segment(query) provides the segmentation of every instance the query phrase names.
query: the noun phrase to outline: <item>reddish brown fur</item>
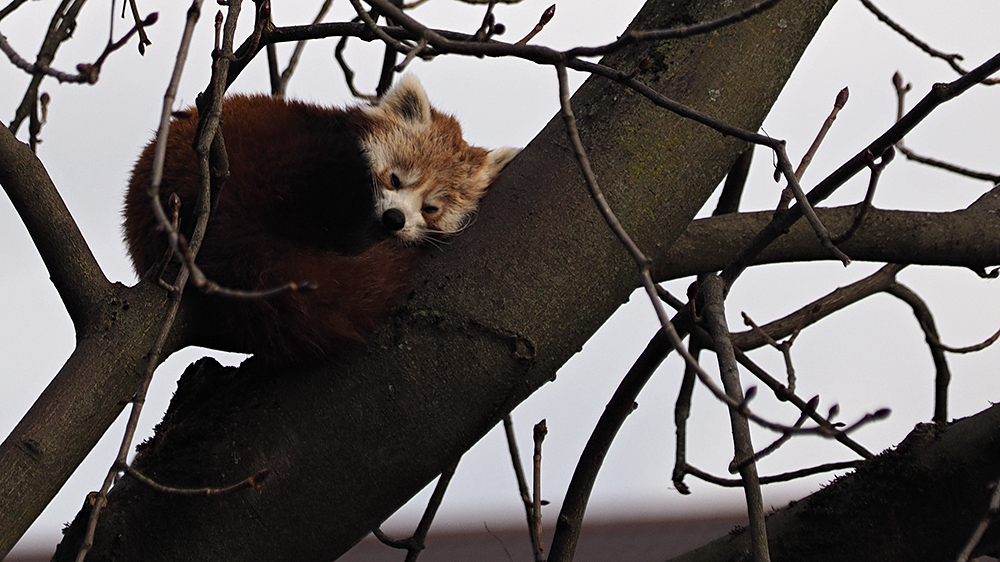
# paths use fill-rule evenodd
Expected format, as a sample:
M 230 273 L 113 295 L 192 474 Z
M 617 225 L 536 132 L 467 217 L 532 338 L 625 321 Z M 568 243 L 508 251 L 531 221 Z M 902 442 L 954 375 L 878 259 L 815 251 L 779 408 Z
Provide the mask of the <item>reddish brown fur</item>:
M 250 290 L 271 288 L 289 282 L 313 281 L 318 287 L 315 291 L 288 293 L 271 299 L 237 300 L 214 297 L 205 299 L 210 329 L 222 331 L 242 350 L 273 358 L 297 359 L 342 351 L 349 344 L 363 342 L 404 294 L 419 251 L 382 240 L 359 255 L 347 255 L 330 248 L 340 242 L 325 235 L 339 225 L 323 223 L 326 214 L 310 201 L 300 202 L 299 183 L 322 181 L 331 193 L 319 193 L 321 206 L 331 204 L 330 198 L 360 182 L 358 169 L 339 169 L 343 161 L 357 160 L 355 137 L 365 132 L 366 122 L 360 109 L 329 109 L 267 97 L 235 96 L 224 102 L 223 129 L 231 170 L 197 260 L 209 278 L 229 288 Z M 143 275 L 166 253 L 165 235 L 157 229 L 145 191 L 150 182 L 153 144 L 146 146 L 134 169 L 125 205 L 125 234 L 136 271 Z M 199 182 L 197 163 L 191 145 L 198 118 L 193 115 L 175 120 L 171 128 L 161 190 L 163 202 L 175 191 L 182 200 L 182 228 L 190 225 Z M 330 139 L 349 138 L 347 144 L 330 146 Z

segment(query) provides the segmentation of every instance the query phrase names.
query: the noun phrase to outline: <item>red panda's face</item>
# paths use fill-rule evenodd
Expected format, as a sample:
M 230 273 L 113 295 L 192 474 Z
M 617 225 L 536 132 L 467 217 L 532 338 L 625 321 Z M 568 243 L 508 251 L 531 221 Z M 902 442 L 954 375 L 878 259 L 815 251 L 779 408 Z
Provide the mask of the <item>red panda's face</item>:
M 468 145 L 463 139 L 460 126 L 456 120 L 431 108 L 422 87 L 414 77 L 407 76 L 376 105 L 364 109 L 373 122 L 371 132 L 362 142 L 374 181 L 376 218 L 402 244 L 417 244 L 436 236 L 454 234 L 461 231 L 468 223 L 487 189 L 502 169 L 517 153 L 516 149 L 502 148 L 491 151 Z

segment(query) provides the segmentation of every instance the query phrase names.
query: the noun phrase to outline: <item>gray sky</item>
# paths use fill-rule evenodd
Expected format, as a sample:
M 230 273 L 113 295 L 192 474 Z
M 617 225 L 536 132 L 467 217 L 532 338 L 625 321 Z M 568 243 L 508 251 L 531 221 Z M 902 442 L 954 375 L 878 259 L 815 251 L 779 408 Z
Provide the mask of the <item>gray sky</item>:
M 128 171 L 155 127 L 187 2 L 163 2 L 144 58 L 131 45 L 111 57 L 97 86 L 46 85 L 52 99 L 39 153 L 108 277 L 131 285 L 135 280 L 120 240 L 120 206 Z M 934 61 L 881 24 L 855 0 L 842 0 L 827 19 L 763 127 L 769 135 L 787 140 L 792 159 L 802 156 L 841 87 L 850 86 L 851 98 L 803 180 L 810 187 L 890 126 L 896 113 L 890 77 L 898 69 L 912 85 L 911 106 L 935 83 L 957 77 L 942 61 Z M 933 366 L 921 333 L 907 307 L 890 296 L 876 296 L 804 332 L 793 349 L 801 396 L 821 395 L 823 408 L 838 402 L 845 422 L 884 406 L 894 409 L 890 419 L 860 431 L 856 437 L 872 451 L 893 445 L 932 413 Z M 523 452 L 530 449 L 531 426 L 543 417 L 549 421 L 542 478 L 550 505 L 542 515 L 553 519 L 580 451 L 618 381 L 656 329 L 656 319 L 643 294 L 636 294 L 561 371 L 557 379 L 533 396 L 513 413 Z M 6 435 L 59 368 L 73 347 L 73 329 L 23 228 L 6 198 L 0 198 L 3 267 L 0 277 L 0 433 Z M 681 370 L 678 361 L 666 361 L 639 399 L 640 407 L 628 420 L 599 477 L 589 513 L 595 517 L 634 514 L 663 516 L 741 507 L 742 490 L 721 490 L 689 478 L 693 494 L 681 497 L 669 483 L 674 453 L 672 412 Z M 522 61 L 450 58 L 412 64 L 436 106 L 460 117 L 470 142 L 484 146 L 525 145 L 558 109 L 554 71 Z M 999 173 L 1000 121 L 997 89 L 979 88 L 944 106 L 906 139 L 913 150 L 982 170 Z M 727 304 L 731 326 L 741 326 L 740 310 L 765 323 L 875 270 L 880 264 L 821 263 L 753 268 L 736 284 Z M 524 520 L 501 431 L 493 431 L 462 460 L 439 517 L 443 524 L 493 525 Z M 981 280 L 965 269 L 908 268 L 898 278 L 928 300 L 944 342 L 958 346 L 981 342 L 1000 325 L 998 282 Z M 877 5 L 941 51 L 962 53 L 971 68 L 1000 50 L 995 28 L 999 7 L 991 0 L 881 0 Z M 990 186 L 962 179 L 897 158 L 884 174 L 874 203 L 879 207 L 946 211 L 965 207 Z M 555 18 L 534 42 L 557 47 L 603 44 L 622 31 L 642 3 L 637 0 L 560 2 Z M 98 488 L 121 437 L 120 419 L 30 531 L 20 545 L 53 545 L 63 524 L 74 516 L 88 491 Z M 722 475 L 732 454 L 726 410 L 698 388 L 690 427 L 688 459 L 701 468 Z M 956 418 L 978 412 L 1000 398 L 993 371 L 998 351 L 991 349 L 973 356 L 950 356 L 953 374 L 951 412 Z M 339 72 L 332 64 L 333 40 L 309 44 L 288 95 L 330 105 L 351 103 Z M 97 56 L 107 36 L 107 7 L 95 4 L 85 10 L 73 40 L 63 47 L 55 65 L 68 70 Z M 762 475 L 822 462 L 854 458 L 847 449 L 815 437 L 797 439 L 761 464 Z M 25 58 L 32 58 L 52 9 L 50 3 L 30 2 L 0 24 L 0 29 Z M 178 106 L 189 105 L 207 82 L 214 4 L 207 3 L 178 97 Z M 142 424 L 142 436 L 158 421 L 183 367 L 206 350 L 184 350 L 158 369 Z M 483 10 L 437 0 L 413 13 L 435 27 L 474 30 Z M 773 208 L 781 186 L 771 181 L 770 155 L 758 150 L 743 209 Z M 514 39 L 530 29 L 550 0 L 525 0 L 518 6 L 497 6 L 496 13 Z M 28 77 L 4 63 L 0 68 L 0 114 L 7 123 L 22 95 Z M 765 502 L 776 507 L 814 490 L 831 477 L 823 476 L 764 489 Z M 375 72 L 365 66 L 381 49 L 356 43 L 350 53 L 361 84 L 370 89 Z M 238 79 L 233 91 L 267 91 L 266 72 L 262 56 Z M 773 418 L 791 423 L 797 414 L 761 393 L 755 406 Z M 846 205 L 863 198 L 867 179 L 858 176 L 830 201 Z M 391 529 L 415 524 L 423 503 L 413 502 L 391 521 Z M 273 16 L 279 25 L 308 22 L 312 9 L 292 14 L 280 5 Z M 783 373 L 781 356 L 763 349 L 752 355 L 775 374 Z M 755 444 L 768 443 L 774 434 L 755 430 Z M 351 9 L 346 2 L 335 2 L 333 19 Z M 667 284 L 679 296 L 689 280 Z

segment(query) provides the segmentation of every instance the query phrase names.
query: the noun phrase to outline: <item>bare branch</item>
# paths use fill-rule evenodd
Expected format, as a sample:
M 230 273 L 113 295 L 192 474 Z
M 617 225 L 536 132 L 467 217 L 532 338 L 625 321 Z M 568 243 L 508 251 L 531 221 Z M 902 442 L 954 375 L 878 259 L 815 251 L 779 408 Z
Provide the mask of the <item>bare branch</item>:
M 93 84 L 97 82 L 102 65 L 109 55 L 124 46 L 133 35 L 145 26 L 153 25 L 157 20 L 158 15 L 154 12 L 148 16 L 144 21 L 138 22 L 118 41 L 109 41 L 104 50 L 94 63 L 85 63 L 77 64 L 77 74 L 69 73 L 52 68 L 46 63 L 30 63 L 18 54 L 9 43 L 4 35 L 0 34 L 0 51 L 6 55 L 13 65 L 30 74 L 50 76 L 63 83 Z
M 896 274 L 907 266 L 898 264 L 889 264 L 863 279 L 836 290 L 804 306 L 787 316 L 764 325 L 757 330 L 752 329 L 732 335 L 734 345 L 741 350 L 747 351 L 761 346 L 780 338 L 786 337 L 817 321 L 862 299 L 887 289 L 895 280 Z
M 795 169 L 795 177 L 801 181 L 803 175 L 836 118 L 840 111 L 845 106 L 849 96 L 849 89 L 845 86 L 836 96 L 834 105 L 830 113 L 822 125 L 811 145 L 803 156 L 798 167 Z M 793 197 L 793 194 L 790 188 L 785 188 L 782 192 L 780 201 L 777 208 L 784 211 Z
M 794 433 L 794 431 L 785 432 L 770 444 L 759 451 L 755 452 L 752 456 L 742 459 L 734 458 L 729 465 L 728 470 L 731 474 L 738 472 L 745 466 L 750 463 L 755 463 L 775 451 L 790 440 Z M 803 412 L 792 427 L 798 430 L 805 422 L 809 416 L 808 412 Z M 819 401 L 819 397 L 815 396 L 808 403 L 810 410 L 814 410 Z
M 744 10 L 721 18 L 683 27 L 663 30 L 631 31 L 623 35 L 614 42 L 600 47 L 580 48 L 572 49 L 566 52 L 567 57 L 585 57 L 600 56 L 617 50 L 629 44 L 642 41 L 657 41 L 671 39 L 678 39 L 708 33 L 727 26 L 743 21 L 776 5 L 781 0 L 764 0 Z
M 301 40 L 296 43 L 285 69 L 277 76 L 272 76 L 272 95 L 276 95 L 283 96 L 287 90 L 287 86 L 297 66 L 306 44 L 306 40 Z M 327 14 L 332 4 L 332 0 L 324 0 L 311 25 L 319 24 Z M 274 51 L 273 44 L 268 44 L 268 51 L 269 59 Z M 273 70 L 277 71 L 277 67 Z
M 936 84 L 926 96 L 900 120 L 886 132 L 813 188 L 809 194 L 808 199 L 814 205 L 825 199 L 844 183 L 866 166 L 865 153 L 881 154 L 905 135 L 942 104 L 955 98 L 1000 69 L 1000 53 L 982 64 L 966 75 L 950 83 L 944 84 Z M 763 230 L 735 256 L 722 272 L 721 277 L 730 285 L 751 262 L 773 241 L 788 231 L 792 224 L 802 216 L 804 210 L 799 204 L 785 211 L 778 213 L 767 227 Z
M 890 147 L 881 156 L 878 163 L 875 163 L 875 157 L 870 153 L 866 153 L 866 164 L 871 171 L 869 182 L 864 200 L 858 205 L 858 212 L 850 227 L 842 234 L 834 238 L 833 242 L 837 244 L 843 243 L 852 237 L 861 226 L 871 209 L 872 205 L 873 199 L 880 176 L 885 167 L 893 160 L 895 153 L 894 149 Z
M 396 549 L 407 550 L 406 562 L 415 562 L 420 554 L 425 549 L 427 535 L 443 499 L 444 495 L 457 468 L 458 460 L 443 470 L 434 489 L 419 523 L 412 536 L 402 539 L 393 539 L 377 528 L 372 530 L 373 535 L 386 545 Z
M 933 48 L 919 39 L 896 22 L 890 18 L 873 4 L 870 0 L 861 0 L 861 3 L 880 20 L 907 40 L 932 57 L 942 59 L 958 73 L 965 76 L 968 72 L 957 63 L 965 58 L 961 54 L 950 54 L 944 53 Z M 997 79 L 991 79 L 983 78 L 980 82 L 986 85 L 993 85 L 999 82 Z
M 771 390 L 779 400 L 790 402 L 803 413 L 807 414 L 818 425 L 814 428 L 806 429 L 796 429 L 791 426 L 766 425 L 763 420 L 759 420 L 749 412 L 743 402 L 731 407 L 739 408 L 753 421 L 783 434 L 787 432 L 800 434 L 813 433 L 834 439 L 849 448 L 863 458 L 871 458 L 875 455 L 850 438 L 847 431 L 834 426 L 828 419 L 821 416 L 804 400 L 796 394 L 790 392 L 774 377 L 758 365 L 737 347 L 733 350 L 737 361 Z M 710 350 L 712 343 L 710 335 L 701 327 L 695 327 L 694 331 L 695 341 Z M 868 414 L 855 423 L 854 428 L 863 421 L 868 422 L 886 417 L 889 412 L 881 410 L 872 414 Z M 727 396 L 719 392 L 709 380 L 706 384 L 723 402 L 729 404 Z M 704 382 L 706 381 L 701 372 L 694 370 L 695 374 Z
M 807 468 L 769 476 L 764 476 L 759 479 L 762 485 L 789 481 L 826 472 L 849 469 L 858 467 L 863 461 L 856 460 L 834 463 L 829 463 Z M 742 479 L 728 479 L 715 476 L 689 465 L 685 467 L 686 472 L 704 481 L 723 487 L 740 487 L 744 485 Z
M 788 186 L 797 202 L 796 207 L 801 209 L 806 219 L 817 235 L 821 243 L 829 252 L 846 266 L 850 264 L 851 259 L 835 245 L 828 231 L 819 218 L 809 200 L 802 189 L 797 178 L 791 168 L 783 144 L 777 150 L 779 158 L 779 167 L 788 181 Z
M 542 525 L 541 508 L 543 503 L 541 489 L 541 474 L 542 444 L 547 433 L 546 421 L 543 419 L 533 427 L 533 443 L 534 447 L 533 458 L 533 499 L 531 529 L 533 537 L 535 562 L 545 562 L 542 532 Z
M 523 45 L 529 42 L 539 33 L 540 33 L 549 22 L 554 17 L 555 13 L 556 6 L 554 3 L 544 11 L 536 25 L 521 39 L 514 43 Z
M 163 485 L 143 474 L 132 466 L 124 465 L 120 469 L 138 481 L 160 492 L 174 495 L 208 497 L 226 494 L 248 488 L 253 488 L 260 490 L 263 483 L 270 474 L 270 470 L 265 469 L 235 484 L 223 487 L 187 488 L 180 488 Z
M 103 482 L 89 515 L 86 531 L 77 553 L 76 562 L 83 562 L 92 547 L 101 511 L 107 504 L 107 494 L 117 477 L 120 467 L 127 466 L 127 458 L 132 445 L 147 393 L 155 370 L 161 360 L 166 343 L 176 320 L 181 301 L 181 294 L 188 278 L 188 269 L 182 269 L 175 281 L 176 292 L 166 313 L 158 335 L 146 357 L 145 371 L 138 388 L 132 398 L 132 409 L 116 457 Z M 195 25 L 199 17 L 202 0 L 194 0 L 188 11 L 185 28 L 182 34 L 182 39 L 171 80 L 165 96 L 165 105 L 172 104 L 173 96 L 178 86 Z M 169 127 L 169 117 L 165 116 L 161 118 L 161 130 L 163 134 L 163 151 L 165 152 L 166 131 Z M 162 175 L 163 156 L 161 156 L 159 169 L 154 171 L 154 177 L 158 174 Z M 176 228 L 160 207 L 160 213 L 168 223 Z M 233 0 L 236 5 L 236 14 L 239 10 L 239 0 Z M 158 192 L 154 192 L 156 202 L 159 206 Z M 154 179 L 153 185 L 158 188 L 158 182 Z
M 0 9 L 0 22 L 7 16 L 12 13 L 16 10 L 28 0 L 12 0 L 9 4 L 2 9 Z
M 76 25 L 76 18 L 86 0 L 76 0 L 70 5 L 64 1 L 55 9 L 35 61 L 35 65 L 42 67 L 48 66 L 53 60 L 59 48 L 71 35 Z M 37 110 L 40 84 L 46 75 L 42 74 L 34 74 L 9 126 L 10 130 L 16 134 L 23 120 Z
M 686 363 L 677 399 L 675 403 L 674 416 L 676 440 L 675 449 L 675 462 L 672 474 L 672 481 L 678 492 L 684 495 L 690 494 L 690 489 L 683 481 L 688 465 L 686 461 L 687 443 L 687 421 L 690 415 L 692 397 L 696 379 L 696 375 L 691 365 Z M 693 357 L 698 358 L 701 350 L 700 339 L 693 338 L 690 344 L 689 350 Z
M 56 289 L 74 324 L 78 337 L 84 335 L 91 313 L 110 285 L 73 218 L 43 165 L 26 145 L 18 141 L 12 132 L 5 127 L 0 127 L 0 185 L 8 196 L 30 235 Z
M 796 378 L 795 372 L 791 357 L 791 347 L 803 326 L 795 327 L 790 336 L 785 342 L 779 343 L 772 338 L 764 330 L 760 329 L 744 311 L 742 315 L 745 325 L 750 326 L 753 332 L 761 335 L 767 343 L 780 352 L 783 356 L 786 368 L 787 380 L 786 390 L 790 393 L 795 393 Z
M 990 346 L 1000 338 L 1000 330 L 999 330 L 982 342 L 974 345 L 963 347 L 953 347 L 943 344 L 937 339 L 930 341 L 931 344 L 942 349 L 943 350 L 951 353 L 962 354 L 980 351 Z
M 514 470 L 519 493 L 521 499 L 525 509 L 530 541 L 532 546 L 532 552 L 537 552 L 539 547 L 536 543 L 536 536 L 532 529 L 533 515 L 534 508 L 532 499 L 527 484 L 517 445 L 516 437 L 514 432 L 513 423 L 509 413 L 503 416 L 503 424 L 509 452 Z
M 950 369 L 943 349 L 932 342 L 940 340 L 932 313 L 924 301 L 915 292 L 895 281 L 884 290 L 908 304 L 916 317 L 921 328 L 924 332 L 935 366 L 935 396 L 933 420 L 938 423 L 946 423 L 948 419 L 948 389 L 951 378 Z
M 764 507 L 756 465 L 753 460 L 754 453 L 747 419 L 737 411 L 730 409 L 731 427 L 735 453 L 735 459 L 740 459 L 739 470 L 743 484 L 749 518 L 753 560 L 757 562 L 766 562 L 770 560 L 764 516 Z M 714 275 L 706 275 L 699 281 L 705 301 L 704 320 L 712 337 L 719 365 L 720 374 L 727 394 L 732 400 L 742 400 L 744 395 L 741 384 L 733 347 L 725 317 L 724 298 L 725 285 L 721 279 Z
M 140 16 L 135 0 L 128 0 L 128 4 L 131 10 L 131 13 L 133 17 L 135 28 L 137 31 L 139 38 L 137 47 L 140 54 L 144 55 L 146 46 L 152 44 L 152 42 L 147 35 L 145 31 L 146 22 L 144 22 Z
M 654 336 L 626 374 L 606 406 L 580 457 L 563 501 L 549 553 L 549 562 L 569 562 L 573 558 L 588 500 L 598 473 L 610 447 L 625 419 L 634 409 L 635 399 L 660 363 L 673 348 L 665 329 L 661 329 Z
M 917 154 L 904 145 L 903 139 L 899 139 L 895 146 L 907 159 L 975 179 L 989 181 L 995 184 L 1000 182 L 1000 175 L 977 171 L 936 159 L 925 157 Z M 897 120 L 901 119 L 904 113 L 905 105 L 905 97 L 912 87 L 909 83 L 904 84 L 899 71 L 893 74 L 892 80 L 897 97 Z

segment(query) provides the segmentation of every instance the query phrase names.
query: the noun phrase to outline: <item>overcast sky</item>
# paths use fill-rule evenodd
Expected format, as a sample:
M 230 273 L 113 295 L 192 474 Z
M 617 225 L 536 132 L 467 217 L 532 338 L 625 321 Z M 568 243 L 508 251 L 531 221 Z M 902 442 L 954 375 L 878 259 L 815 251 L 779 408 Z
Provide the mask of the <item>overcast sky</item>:
M 140 2 L 141 9 L 160 9 L 160 21 L 149 30 L 154 43 L 141 58 L 131 45 L 110 57 L 96 86 L 45 84 L 52 99 L 39 153 L 109 279 L 135 283 L 120 236 L 120 203 L 132 163 L 155 129 L 187 2 Z M 841 87 L 850 86 L 851 97 L 805 177 L 807 189 L 885 130 L 895 118 L 895 98 L 890 79 L 897 69 L 913 87 L 910 106 L 936 82 L 957 78 L 944 62 L 931 59 L 876 20 L 857 0 L 841 0 L 824 24 L 763 127 L 769 135 L 786 139 L 793 160 L 805 151 Z M 908 307 L 889 296 L 876 296 L 802 333 L 793 349 L 801 396 L 821 395 L 825 407 L 839 402 L 845 422 L 882 407 L 893 408 L 891 418 L 856 435 L 871 451 L 891 446 L 932 414 L 933 363 Z M 523 452 L 529 450 L 531 425 L 546 417 L 549 430 L 544 456 L 545 519 L 553 520 L 581 449 L 618 381 L 658 327 L 645 296 L 636 294 L 558 374 L 558 379 L 535 394 L 513 413 Z M 0 366 L 0 435 L 10 431 L 72 351 L 72 326 L 24 229 L 6 198 L 0 198 L 0 257 Z M 661 516 L 741 508 L 741 490 L 721 490 L 689 478 L 693 495 L 681 496 L 672 488 L 673 410 L 681 366 L 672 358 L 659 369 L 612 449 L 594 493 L 590 516 L 609 517 L 623 514 Z M 484 146 L 525 145 L 558 110 L 553 70 L 514 60 L 483 60 L 454 57 L 412 64 L 436 106 L 460 117 L 470 142 Z M 980 87 L 941 108 L 906 139 L 912 149 L 970 167 L 1000 174 L 1000 114 L 997 110 L 1000 90 Z M 731 326 L 741 326 L 740 310 L 762 324 L 876 270 L 880 264 L 821 263 L 754 268 L 738 281 L 727 303 Z M 898 277 L 928 301 L 944 342 L 961 347 L 984 340 L 1000 326 L 998 282 L 981 280 L 968 270 L 912 267 Z M 497 525 L 524 521 L 501 431 L 493 431 L 462 460 L 440 513 L 443 524 Z M 1000 51 L 995 28 L 999 9 L 993 0 L 881 0 L 879 6 L 940 51 L 963 53 L 970 68 Z M 884 174 L 874 203 L 879 207 L 947 211 L 965 207 L 991 186 L 962 179 L 897 158 Z M 625 28 L 641 4 L 638 0 L 560 2 L 555 18 L 534 42 L 562 48 L 607 43 Z M 98 489 L 123 431 L 120 419 L 29 532 L 22 544 L 52 547 L 63 524 L 75 515 L 88 491 Z M 721 476 L 733 453 L 726 410 L 698 388 L 689 432 L 689 461 Z M 1000 399 L 995 372 L 997 349 L 969 356 L 952 356 L 952 416 L 970 416 Z M 288 96 L 333 105 L 352 103 L 332 56 L 335 41 L 310 43 Z M 97 56 L 108 34 L 108 12 L 103 2 L 85 8 L 74 38 L 62 48 L 54 66 L 68 70 Z M 29 2 L 0 24 L 0 30 L 25 58 L 32 59 L 53 8 L 50 2 Z M 762 475 L 854 456 L 837 444 L 806 436 L 761 463 Z M 178 97 L 178 107 L 190 104 L 207 82 L 214 4 L 207 2 Z M 185 365 L 208 351 L 194 348 L 177 354 L 158 369 L 141 425 L 143 437 L 158 420 Z M 435 27 L 474 31 L 482 16 L 482 8 L 435 0 L 413 13 Z M 771 181 L 770 155 L 758 150 L 744 209 L 773 208 L 781 186 Z M 519 6 L 498 5 L 495 13 L 514 39 L 528 31 L 551 0 L 524 0 Z M 29 78 L 4 63 L 0 67 L 0 117 L 9 122 Z M 765 502 L 776 507 L 817 489 L 830 475 L 764 489 Z M 349 51 L 363 89 L 373 90 L 375 71 L 367 65 L 381 49 L 356 42 Z M 233 91 L 267 91 L 263 56 L 236 81 Z M 775 419 L 793 422 L 797 413 L 761 394 L 757 407 Z M 867 179 L 858 176 L 830 201 L 846 205 L 862 198 Z M 274 9 L 278 25 L 305 23 L 313 17 L 311 9 L 295 14 L 282 4 Z M 752 356 L 775 373 L 784 372 L 780 355 L 763 349 Z M 422 504 L 411 504 L 391 521 L 395 528 L 416 523 Z M 337 1 L 329 21 L 343 19 L 351 7 Z M 667 284 L 677 294 L 683 294 L 689 279 Z M 772 433 L 754 431 L 757 445 L 771 441 Z M 128 26 L 116 19 L 117 35 Z

